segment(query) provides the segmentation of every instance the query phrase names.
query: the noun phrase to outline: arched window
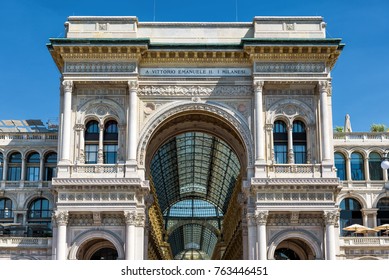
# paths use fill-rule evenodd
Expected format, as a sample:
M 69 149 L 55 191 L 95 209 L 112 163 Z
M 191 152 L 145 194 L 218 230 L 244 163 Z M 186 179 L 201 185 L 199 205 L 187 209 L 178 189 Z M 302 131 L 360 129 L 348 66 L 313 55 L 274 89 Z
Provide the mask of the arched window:
M 49 152 L 45 157 L 44 165 L 45 163 L 44 181 L 51 181 L 54 176 L 55 178 L 56 174 L 57 157 L 57 153 L 53 152 Z
M 378 153 L 374 152 L 371 152 L 369 156 L 369 170 L 370 180 L 383 180 L 383 170 L 381 167 L 381 157 Z
M 306 158 L 307 148 L 306 133 L 305 124 L 301 121 L 297 121 L 293 122 L 293 134 L 292 132 L 293 141 L 294 163 L 297 164 L 304 164 L 307 162 Z
M 38 153 L 36 152 L 32 152 L 34 153 L 30 153 L 27 158 L 27 169 L 26 180 L 29 181 L 37 181 L 39 180 L 40 168 L 40 157 Z
M 103 142 L 103 151 L 104 155 L 103 156 L 105 165 L 106 164 L 113 164 L 117 163 L 117 159 L 118 137 L 118 129 L 117 122 L 112 120 L 110 121 L 109 121 L 105 124 Z
M 1 198 L 0 201 L 0 221 L 8 222 L 12 222 L 13 218 L 12 204 L 12 200 L 11 200 L 7 198 Z
M 274 152 L 275 160 L 277 164 L 286 164 L 288 161 L 288 136 L 287 132 L 286 125 L 283 121 L 276 121 L 274 124 L 273 132 L 274 148 Z
M 0 153 L 0 181 L 3 180 L 3 170 L 4 160 L 3 155 L 4 154 Z
M 351 158 L 351 172 L 352 180 L 365 180 L 364 171 L 364 164 L 363 157 L 360 153 L 354 152 L 356 153 L 352 153 Z
M 38 198 L 31 202 L 28 209 L 28 236 L 39 237 L 45 237 L 52 236 L 51 225 L 52 208 L 51 204 L 48 199 L 42 198 Z
M 377 225 L 389 224 L 389 197 L 384 197 L 379 200 L 377 204 L 378 211 L 377 212 Z
M 99 123 L 96 121 L 92 120 L 87 123 L 85 133 L 85 163 L 90 164 L 96 164 L 97 162 L 98 157 L 99 139 Z
M 10 181 L 17 181 L 21 180 L 21 171 L 22 157 L 20 153 L 19 152 L 15 152 L 11 154 L 8 159 L 8 167 L 7 180 Z
M 363 222 L 362 219 L 361 204 L 356 200 L 352 198 L 345 198 L 340 204 L 340 228 L 343 229 L 343 228 L 353 224 L 358 224 L 362 225 Z M 347 236 L 352 234 L 348 231 L 341 230 L 341 235 L 343 236 Z
M 341 153 L 337 152 L 336 154 L 335 152 L 335 166 L 337 170 L 337 177 L 341 180 L 347 180 L 346 171 L 346 161 L 344 155 Z

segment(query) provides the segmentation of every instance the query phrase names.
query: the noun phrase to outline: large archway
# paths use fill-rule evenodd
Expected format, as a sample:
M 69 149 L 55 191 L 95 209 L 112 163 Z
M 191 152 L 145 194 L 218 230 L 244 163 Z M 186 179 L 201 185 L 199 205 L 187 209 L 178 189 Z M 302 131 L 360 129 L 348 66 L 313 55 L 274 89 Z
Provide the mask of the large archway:
M 77 259 L 80 260 L 114 260 L 118 259 L 118 253 L 113 243 L 107 240 L 100 238 L 94 238 L 82 244 L 77 253 Z
M 149 259 L 239 259 L 243 257 L 241 214 L 241 207 L 237 200 L 241 189 L 242 176 L 246 176 L 246 170 L 248 165 L 247 152 L 239 132 L 225 120 L 208 112 L 191 111 L 175 115 L 164 122 L 155 130 L 147 147 L 146 162 L 146 174 L 149 179 L 154 198 L 154 202 L 149 211 L 150 230 L 149 251 Z

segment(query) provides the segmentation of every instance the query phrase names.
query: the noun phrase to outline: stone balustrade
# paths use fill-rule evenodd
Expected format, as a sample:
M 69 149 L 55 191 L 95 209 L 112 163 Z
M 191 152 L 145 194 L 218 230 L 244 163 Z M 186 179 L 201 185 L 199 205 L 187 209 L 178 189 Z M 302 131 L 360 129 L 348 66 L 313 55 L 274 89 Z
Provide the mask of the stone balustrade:
M 0 248 L 13 247 L 39 248 L 50 248 L 52 244 L 52 238 L 48 238 L 28 237 L 4 237 L 0 236 Z

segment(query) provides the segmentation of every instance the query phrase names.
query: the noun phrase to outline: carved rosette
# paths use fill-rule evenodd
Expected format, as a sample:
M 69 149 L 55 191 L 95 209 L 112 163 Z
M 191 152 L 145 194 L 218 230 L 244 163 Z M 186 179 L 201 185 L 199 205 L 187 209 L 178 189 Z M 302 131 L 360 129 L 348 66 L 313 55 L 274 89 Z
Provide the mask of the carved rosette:
M 323 216 L 324 221 L 326 225 L 336 225 L 339 218 L 339 212 L 337 211 L 324 211 Z
M 268 211 L 257 211 L 255 215 L 256 224 L 259 225 L 266 225 L 268 216 Z
M 64 80 L 62 83 L 62 84 L 64 91 L 71 92 L 72 92 L 73 88 L 73 81 L 69 80 Z
M 79 124 L 75 124 L 74 126 L 74 130 L 80 132 L 80 131 L 84 131 L 85 129 L 85 125 L 83 124 L 77 123 Z
M 60 226 L 67 225 L 69 219 L 69 215 L 68 211 L 58 211 L 58 210 L 53 213 L 53 217 L 56 222 L 57 225 Z
M 124 213 L 125 221 L 126 225 L 135 225 L 136 223 L 136 212 L 134 211 L 124 211 Z

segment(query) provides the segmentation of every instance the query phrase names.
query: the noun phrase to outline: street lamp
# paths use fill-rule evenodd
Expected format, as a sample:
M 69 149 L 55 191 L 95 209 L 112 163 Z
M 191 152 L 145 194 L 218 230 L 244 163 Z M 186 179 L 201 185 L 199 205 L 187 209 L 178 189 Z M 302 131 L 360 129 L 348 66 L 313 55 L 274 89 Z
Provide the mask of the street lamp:
M 382 158 L 381 167 L 382 169 L 387 170 L 389 169 L 389 163 L 388 152 L 386 152 L 384 157 Z M 389 182 L 385 182 L 384 187 L 386 191 L 389 191 Z

